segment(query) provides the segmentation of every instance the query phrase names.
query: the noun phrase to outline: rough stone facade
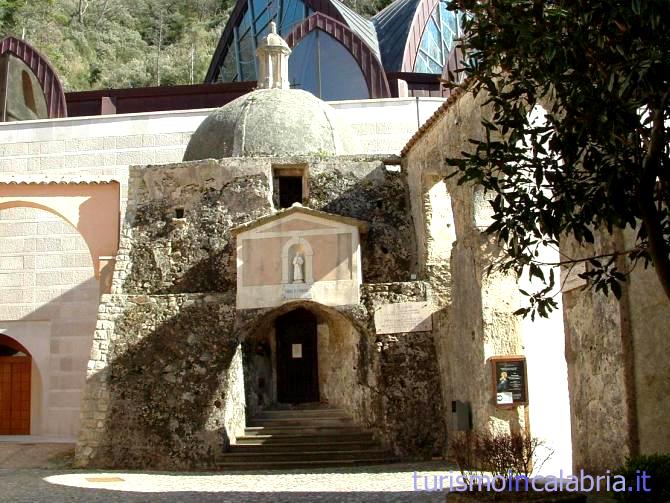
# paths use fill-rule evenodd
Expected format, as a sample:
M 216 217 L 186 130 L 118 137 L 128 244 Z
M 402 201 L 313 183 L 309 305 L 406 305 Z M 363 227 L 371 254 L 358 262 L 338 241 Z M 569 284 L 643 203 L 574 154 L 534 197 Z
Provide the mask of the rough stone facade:
M 670 425 L 667 412 L 670 407 L 670 374 L 666 356 L 670 350 L 670 343 L 666 335 L 670 316 L 670 305 L 652 268 L 646 269 L 640 265 L 634 268 L 626 259 L 622 259 L 621 269 L 630 271 L 628 282 L 623 285 L 621 298 L 606 297 L 589 289 L 576 288 L 564 293 L 566 329 L 566 356 L 568 360 L 573 438 L 585 440 L 574 443 L 574 466 L 596 473 L 621 465 L 627 457 L 638 454 L 649 454 L 670 452 L 670 441 L 666 433 Z M 589 248 L 579 248 L 567 240 L 563 245 L 568 255 L 578 257 L 632 248 L 635 242 L 634 233 L 630 230 L 613 234 L 598 233 L 595 245 Z
M 518 318 L 512 314 L 518 304 L 518 292 L 515 278 L 498 274 L 487 275 L 487 268 L 501 251 L 483 231 L 487 225 L 488 204 L 482 193 L 469 185 L 459 185 L 457 177 L 452 177 L 445 161 L 446 157 L 458 157 L 468 144 L 468 139 L 481 136 L 482 102 L 464 94 L 440 115 L 404 155 L 403 166 L 407 170 L 417 239 L 420 278 L 430 283 L 440 309 L 434 316 L 434 332 L 444 404 L 459 400 L 470 404 L 473 427 L 480 430 L 499 431 L 524 430 L 528 427 L 526 407 L 520 406 L 513 409 L 496 408 L 492 393 L 490 357 L 497 355 L 522 355 L 524 351 Z M 452 434 L 450 410 L 444 410 L 448 436 Z
M 328 403 L 345 409 L 360 424 L 373 430 L 376 436 L 403 458 L 422 458 L 443 452 L 445 439 L 439 374 L 431 331 L 376 336 L 373 313 L 384 303 L 432 300 L 427 284 L 409 280 L 415 268 L 414 232 L 408 210 L 409 196 L 404 172 L 388 167 L 379 157 L 299 157 L 208 160 L 161 166 L 131 167 L 127 211 L 114 273 L 113 294 L 102 296 L 82 412 L 82 429 L 76 455 L 78 466 L 190 469 L 210 467 L 243 430 L 246 419 L 272 404 L 272 363 L 265 348 L 273 346 L 273 321 L 282 313 L 303 306 L 317 317 L 321 395 Z M 366 221 L 370 230 L 362 246 L 363 284 L 360 305 L 329 307 L 310 301 L 292 301 L 275 308 L 235 310 L 235 244 L 230 229 L 273 212 L 273 168 L 287 165 L 304 167 L 310 185 L 305 206 Z
M 187 469 L 211 465 L 230 441 L 229 434 L 244 424 L 241 351 L 232 330 L 236 316 L 227 295 L 191 294 L 152 296 L 104 295 L 100 306 L 88 376 L 87 393 L 82 404 L 82 429 L 76 463 L 113 467 L 153 467 L 157 469 Z
M 474 427 L 495 430 L 534 427 L 527 421 L 533 414 L 533 405 L 518 408 L 515 413 L 495 408 L 491 399 L 491 371 L 488 359 L 491 355 L 524 354 L 527 339 L 522 338 L 524 326 L 532 327 L 532 323 L 522 322 L 511 314 L 519 304 L 517 278 L 486 274 L 485 270 L 500 252 L 483 231 L 490 223 L 485 195 L 468 185 L 457 185 L 458 177 L 452 177 L 444 159 L 459 157 L 462 151 L 472 148 L 468 140 L 482 137 L 481 120 L 488 112 L 483 94 L 476 98 L 464 92 L 442 107 L 403 151 L 403 166 L 407 171 L 416 236 L 419 278 L 429 282 L 441 309 L 435 316 L 434 333 L 445 405 L 456 399 L 469 402 L 472 408 Z M 629 455 L 670 451 L 669 422 L 670 372 L 667 365 L 668 342 L 667 327 L 670 322 L 670 305 L 664 295 L 653 270 L 638 265 L 631 273 L 620 300 L 588 289 L 569 288 L 562 295 L 567 377 L 535 374 L 528 377 L 543 382 L 542 390 L 564 393 L 569 389 L 573 469 L 601 473 L 621 465 Z M 577 248 L 568 239 L 561 243 L 561 252 L 570 258 L 633 248 L 635 237 L 627 232 L 613 235 L 600 235 L 593 249 Z M 562 358 L 562 354 L 544 354 L 544 358 Z M 529 333 L 534 338 L 547 336 L 541 333 Z M 543 419 L 552 422 L 550 409 Z M 630 264 L 623 263 L 621 269 L 630 269 Z M 566 442 L 556 444 L 560 450 Z
M 231 228 L 272 212 L 272 168 L 289 165 L 309 166 L 309 195 L 305 203 L 309 207 L 370 222 L 367 243 L 363 244 L 363 282 L 400 281 L 409 280 L 414 264 L 414 239 L 408 210 L 409 202 L 403 173 L 388 170 L 381 158 L 373 157 L 294 158 L 268 158 L 207 160 L 163 166 L 150 166 L 132 169 L 130 174 L 127 224 L 122 233 L 112 292 L 156 294 L 218 291 L 228 291 L 235 286 L 234 244 L 229 233 Z M 183 209 L 183 218 L 176 218 L 176 209 Z

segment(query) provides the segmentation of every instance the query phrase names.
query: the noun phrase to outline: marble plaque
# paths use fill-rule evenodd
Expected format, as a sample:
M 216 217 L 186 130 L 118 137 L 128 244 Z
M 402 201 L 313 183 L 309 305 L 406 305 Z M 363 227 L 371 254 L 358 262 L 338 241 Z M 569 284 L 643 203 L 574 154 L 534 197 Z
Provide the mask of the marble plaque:
M 285 300 L 296 299 L 312 299 L 311 284 L 303 283 L 296 283 L 294 284 L 287 284 L 283 285 L 283 297 Z
M 427 302 L 406 302 L 408 303 L 384 304 L 375 312 L 374 320 L 377 334 L 403 333 L 408 332 L 428 331 L 432 330 L 432 317 L 433 307 Z

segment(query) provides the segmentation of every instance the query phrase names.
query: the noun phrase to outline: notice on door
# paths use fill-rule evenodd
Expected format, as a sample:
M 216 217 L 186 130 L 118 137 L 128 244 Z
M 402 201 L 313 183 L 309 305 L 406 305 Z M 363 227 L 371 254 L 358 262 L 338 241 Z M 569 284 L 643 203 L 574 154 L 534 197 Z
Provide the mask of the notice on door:
M 292 358 L 302 358 L 302 344 L 292 344 Z

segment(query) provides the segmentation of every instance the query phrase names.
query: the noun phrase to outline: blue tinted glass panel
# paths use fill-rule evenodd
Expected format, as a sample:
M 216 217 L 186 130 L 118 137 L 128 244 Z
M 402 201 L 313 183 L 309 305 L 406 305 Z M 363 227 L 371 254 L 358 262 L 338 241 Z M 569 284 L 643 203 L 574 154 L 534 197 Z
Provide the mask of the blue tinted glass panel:
M 244 35 L 248 29 L 249 29 L 251 24 L 250 21 L 250 13 L 248 7 L 242 19 L 242 20 L 238 26 L 238 29 L 240 36 Z
M 421 40 L 420 50 L 439 64 L 443 62 L 442 45 L 440 30 L 439 29 L 433 18 L 430 18 L 425 28 L 425 30 Z
M 455 44 L 455 39 L 459 37 L 458 18 L 458 13 L 455 11 L 448 11 L 445 4 L 441 2 L 439 5 L 439 11 L 441 22 L 442 37 L 444 41 L 448 51 L 451 51 Z
M 460 13 L 456 11 L 449 11 L 446 7 L 446 2 L 440 1 L 433 11 L 424 29 L 416 59 L 414 71 L 424 73 L 441 73 L 450 53 L 455 47 L 455 39 L 461 36 L 459 20 Z
M 319 30 L 314 30 L 302 39 L 294 49 L 289 62 L 289 79 L 293 88 L 306 90 L 327 101 L 369 98 L 369 93 L 364 76 L 357 62 L 345 47 L 328 34 Z
M 421 52 L 419 52 L 416 59 L 415 68 L 415 72 L 422 73 L 433 73 L 438 74 L 442 72 L 442 66 Z
M 278 12 L 277 17 L 278 30 L 281 35 L 285 37 L 291 32 L 294 26 L 305 18 L 305 4 L 299 0 L 286 0 L 282 2 L 280 12 Z
M 249 33 L 239 40 L 240 52 L 241 80 L 256 80 L 255 67 L 255 57 L 252 42 L 252 35 Z
M 238 27 L 240 54 L 231 48 L 226 54 L 225 59 L 221 64 L 220 77 L 223 81 L 242 80 L 256 80 L 255 66 L 255 52 L 254 48 L 269 31 L 269 23 L 273 20 L 277 23 L 278 31 L 283 37 L 287 37 L 296 25 L 314 12 L 311 8 L 307 7 L 303 0 L 251 0 L 251 8 L 246 8 Z M 237 75 L 237 66 L 234 61 L 239 58 L 241 75 Z M 231 40 L 231 47 L 235 47 Z M 256 35 L 255 41 L 251 38 Z
M 319 92 L 318 70 L 317 51 L 317 31 L 312 31 L 299 42 L 293 49 L 289 59 L 289 79 L 291 88 L 307 90 L 318 96 Z
M 368 88 L 361 68 L 348 50 L 334 38 L 324 32 L 319 32 L 322 76 L 321 81 L 322 99 L 328 101 L 370 98 Z
M 238 80 L 237 77 L 237 68 L 235 52 L 229 44 L 221 68 L 219 76 L 219 80 L 225 82 L 230 82 Z

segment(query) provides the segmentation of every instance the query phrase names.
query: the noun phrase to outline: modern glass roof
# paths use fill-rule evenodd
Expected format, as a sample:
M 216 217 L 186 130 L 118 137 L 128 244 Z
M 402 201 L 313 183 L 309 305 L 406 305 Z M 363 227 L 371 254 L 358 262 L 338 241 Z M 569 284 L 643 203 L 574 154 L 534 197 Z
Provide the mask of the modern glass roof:
M 293 43 L 296 53 L 289 61 L 292 83 L 298 88 L 307 89 L 325 99 L 345 99 L 332 97 L 340 94 L 349 98 L 386 97 L 378 91 L 371 92 L 371 71 L 361 50 L 369 54 L 380 69 L 387 89 L 386 73 L 409 72 L 439 75 L 455 46 L 454 41 L 461 33 L 458 13 L 447 11 L 445 0 L 397 0 L 372 18 L 367 19 L 337 0 L 238 0 L 218 46 L 206 78 L 206 82 L 231 82 L 257 80 L 256 48 L 261 38 L 267 34 L 270 20 L 275 20 L 280 35 Z M 314 29 L 322 32 L 327 24 L 332 33 L 345 31 L 350 34 L 337 40 L 331 36 L 312 35 Z M 367 86 L 360 86 L 361 73 Z M 358 65 L 360 71 L 354 72 L 352 65 Z M 334 92 L 339 85 L 342 89 L 342 93 Z

